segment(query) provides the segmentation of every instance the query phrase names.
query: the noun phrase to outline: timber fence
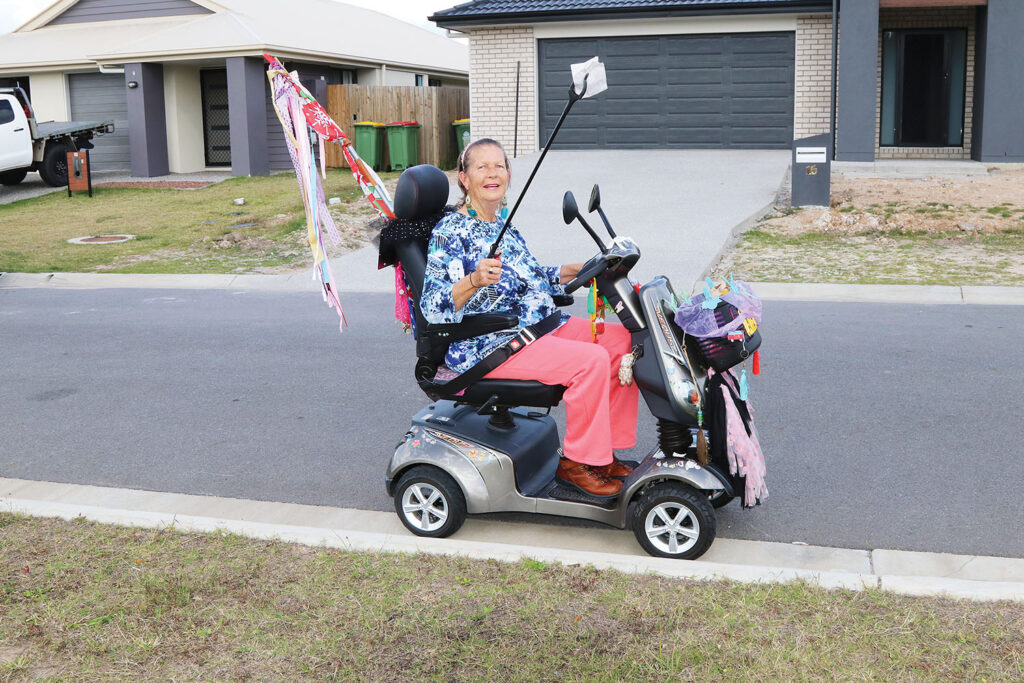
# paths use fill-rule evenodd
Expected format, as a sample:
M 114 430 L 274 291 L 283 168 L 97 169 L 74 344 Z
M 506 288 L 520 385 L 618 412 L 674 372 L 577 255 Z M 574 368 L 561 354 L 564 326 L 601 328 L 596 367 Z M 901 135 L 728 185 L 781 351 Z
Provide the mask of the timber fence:
M 469 88 L 450 87 L 378 86 L 356 85 L 331 85 L 327 87 L 328 112 L 350 138 L 355 139 L 354 123 L 364 121 L 387 123 L 394 121 L 415 121 L 421 124 L 419 131 L 419 163 L 429 163 L 444 168 L 454 168 L 458 149 L 452 122 L 469 116 Z M 327 166 L 344 168 L 345 164 L 340 148 L 330 144 L 327 148 Z

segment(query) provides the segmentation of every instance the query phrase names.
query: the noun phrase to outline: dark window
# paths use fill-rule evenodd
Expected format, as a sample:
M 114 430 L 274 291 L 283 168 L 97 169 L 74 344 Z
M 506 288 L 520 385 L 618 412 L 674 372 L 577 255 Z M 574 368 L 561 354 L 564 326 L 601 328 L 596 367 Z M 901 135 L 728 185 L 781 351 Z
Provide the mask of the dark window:
M 13 107 L 8 100 L 0 100 L 0 125 L 9 123 L 15 120 Z
M 30 80 L 28 76 L 20 76 L 16 77 L 8 77 L 0 78 L 0 87 L 21 87 L 25 92 L 27 97 L 31 98 Z
M 418 73 L 415 77 L 415 85 L 418 86 L 423 86 L 424 84 L 424 76 Z
M 965 29 L 944 29 L 940 30 L 887 30 L 883 32 L 883 46 L 880 145 L 885 146 L 962 146 L 964 125 L 967 33 Z
M 429 78 L 428 83 L 429 87 L 440 87 L 442 84 L 441 80 L 437 78 Z

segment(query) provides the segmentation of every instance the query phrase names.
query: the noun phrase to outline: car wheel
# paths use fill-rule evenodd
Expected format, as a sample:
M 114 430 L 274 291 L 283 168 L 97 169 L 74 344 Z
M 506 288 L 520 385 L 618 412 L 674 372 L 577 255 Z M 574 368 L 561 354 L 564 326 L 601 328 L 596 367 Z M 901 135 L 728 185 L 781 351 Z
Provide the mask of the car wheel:
M 438 468 L 430 466 L 416 466 L 402 475 L 395 490 L 394 501 L 396 511 L 403 524 L 413 533 L 419 536 L 440 538 L 450 536 L 462 526 L 466 516 L 466 502 L 460 487 L 450 475 Z
M 654 556 L 690 560 L 696 559 L 706 552 L 715 538 L 716 530 L 714 511 L 707 495 L 679 482 L 664 482 L 655 485 L 644 492 L 639 502 L 634 508 L 631 526 L 638 541 L 645 551 Z
M 40 177 L 46 184 L 52 187 L 59 187 L 66 186 L 68 181 L 67 155 L 68 149 L 66 143 L 56 143 L 48 145 L 44 153 L 43 160 L 39 170 Z
M 20 170 L 14 170 L 0 173 L 0 184 L 7 186 L 17 185 L 23 181 L 27 174 L 27 170 L 22 169 Z

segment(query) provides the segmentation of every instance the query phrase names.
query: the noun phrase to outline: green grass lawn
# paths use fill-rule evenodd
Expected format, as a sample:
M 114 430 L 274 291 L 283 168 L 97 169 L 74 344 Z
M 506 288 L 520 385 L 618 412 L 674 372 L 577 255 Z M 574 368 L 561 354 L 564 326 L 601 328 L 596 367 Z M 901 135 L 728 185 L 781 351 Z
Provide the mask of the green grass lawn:
M 78 193 L 71 199 L 62 191 L 0 206 L 0 272 L 30 272 L 213 273 L 256 272 L 269 268 L 299 268 L 310 262 L 302 201 L 293 172 L 261 177 L 234 178 L 197 190 L 138 188 L 96 188 L 93 199 Z M 348 218 L 362 226 L 374 216 L 348 169 L 329 169 L 324 185 L 325 195 L 341 197 L 342 204 L 331 209 L 337 218 Z M 133 234 L 137 238 L 121 244 L 71 245 L 67 239 L 102 234 Z M 246 198 L 243 207 L 232 203 L 239 197 Z M 241 239 L 221 239 L 232 232 Z M 345 239 L 358 238 L 357 228 Z
M 189 534 L 43 519 L 0 513 L 0 680 L 100 681 L 239 680 L 449 681 L 968 680 L 1020 680 L 1024 675 L 1024 605 L 904 597 L 879 591 L 828 591 L 803 584 L 767 585 L 681 581 L 525 561 L 514 564 L 456 558 L 342 552 L 222 534 Z

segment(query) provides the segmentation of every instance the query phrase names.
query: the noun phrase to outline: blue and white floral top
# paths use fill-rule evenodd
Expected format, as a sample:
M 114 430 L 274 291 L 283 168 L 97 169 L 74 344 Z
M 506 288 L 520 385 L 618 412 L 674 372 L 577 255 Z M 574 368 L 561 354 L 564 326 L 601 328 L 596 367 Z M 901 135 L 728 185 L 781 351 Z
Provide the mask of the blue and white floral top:
M 499 282 L 476 291 L 461 310 L 456 310 L 453 295 L 453 285 L 474 270 L 478 262 L 486 257 L 503 224 L 501 218 L 491 223 L 455 212 L 445 216 L 434 229 L 429 243 L 423 290 L 420 306 L 426 320 L 432 324 L 457 323 L 466 315 L 489 313 L 511 313 L 519 316 L 519 327 L 451 343 L 445 362 L 452 371 L 462 373 L 507 342 L 524 327 L 538 322 L 557 311 L 551 295 L 565 293 L 560 281 L 560 267 L 542 267 L 530 252 L 521 234 L 512 225 L 506 232 L 500 245 L 502 268 Z M 562 324 L 570 317 L 562 313 Z

